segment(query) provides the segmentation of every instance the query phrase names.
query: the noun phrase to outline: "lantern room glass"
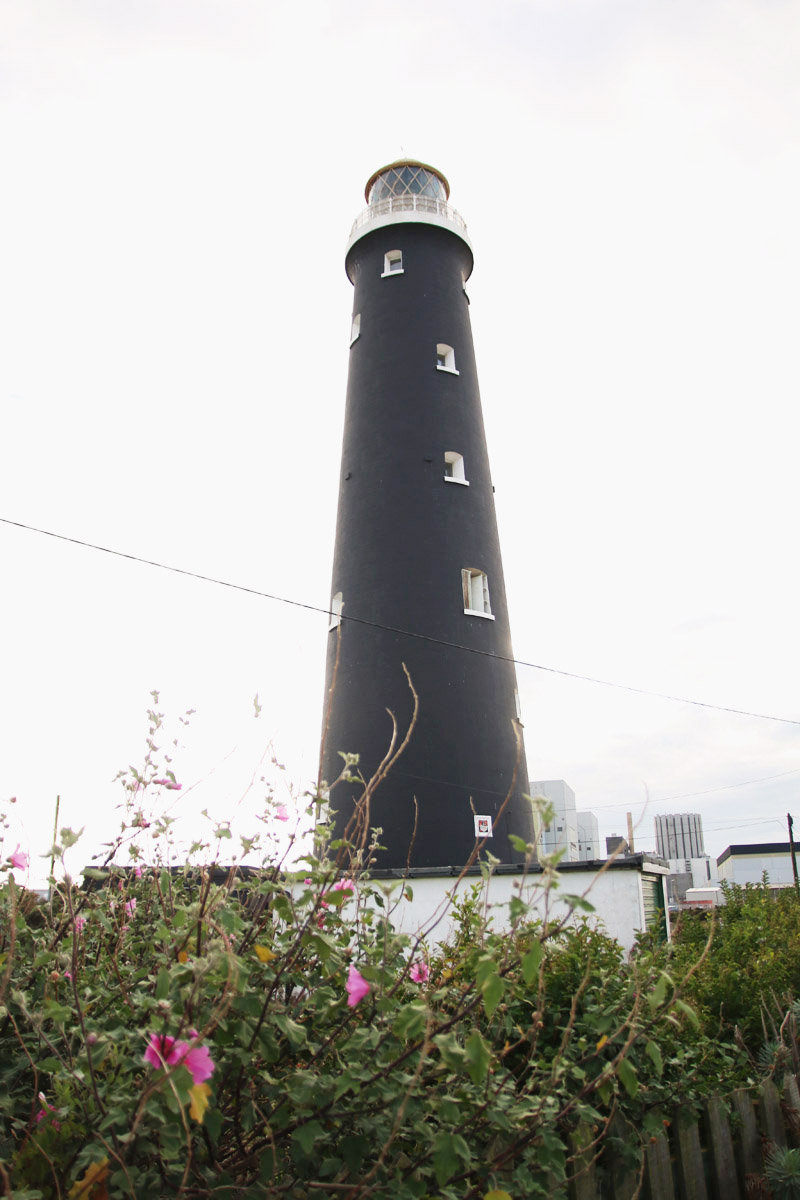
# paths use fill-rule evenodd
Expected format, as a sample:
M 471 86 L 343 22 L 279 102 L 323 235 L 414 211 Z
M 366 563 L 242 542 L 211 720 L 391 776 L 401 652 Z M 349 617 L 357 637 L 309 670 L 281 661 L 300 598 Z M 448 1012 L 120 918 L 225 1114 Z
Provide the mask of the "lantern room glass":
M 415 194 L 446 202 L 448 193 L 442 181 L 434 172 L 424 167 L 407 164 L 389 168 L 378 176 L 370 190 L 368 203 L 372 205 L 388 199 Z

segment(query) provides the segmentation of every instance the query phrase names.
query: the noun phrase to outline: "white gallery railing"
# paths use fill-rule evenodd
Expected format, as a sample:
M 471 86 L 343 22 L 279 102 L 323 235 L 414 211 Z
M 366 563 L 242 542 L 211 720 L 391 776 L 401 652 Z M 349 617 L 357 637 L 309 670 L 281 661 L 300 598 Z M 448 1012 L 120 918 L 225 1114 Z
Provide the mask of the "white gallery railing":
M 375 219 L 389 215 L 394 212 L 419 212 L 438 216 L 452 223 L 466 233 L 466 224 L 458 212 L 444 201 L 418 194 L 414 193 L 396 197 L 390 197 L 372 204 L 355 219 L 350 234 L 351 241 L 355 232 Z

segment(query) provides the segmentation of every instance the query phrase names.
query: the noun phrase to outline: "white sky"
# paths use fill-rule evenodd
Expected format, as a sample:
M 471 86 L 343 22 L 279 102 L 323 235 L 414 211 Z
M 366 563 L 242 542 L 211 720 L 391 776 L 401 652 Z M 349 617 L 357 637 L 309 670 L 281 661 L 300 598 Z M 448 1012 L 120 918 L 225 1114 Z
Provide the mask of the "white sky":
M 471 309 L 517 657 L 544 666 L 798 721 L 798 328 L 800 324 L 800 5 L 794 0 L 553 0 L 268 3 L 264 0 L 3 0 L 0 9 L 0 395 L 2 410 L 0 516 L 317 606 L 328 603 L 351 310 L 343 247 L 371 171 L 406 152 L 444 170 L 476 248 Z M 62 822 L 88 828 L 76 869 L 118 822 L 116 770 L 142 758 L 150 689 L 170 718 L 197 708 L 174 764 L 185 790 L 169 798 L 187 819 L 206 807 L 250 829 L 260 790 L 239 799 L 269 740 L 300 791 L 315 777 L 327 624 L 324 616 L 178 576 L 0 524 L 3 630 L 0 694 L 0 799 L 16 795 L 10 839 L 43 854 L 49 844 L 55 794 L 62 795 Z M 800 727 L 699 709 L 520 667 L 530 777 L 566 779 L 606 833 L 624 832 L 626 810 L 641 818 L 637 848 L 654 849 L 653 812 L 701 811 L 711 854 L 736 841 L 784 840 L 786 811 L 800 815 Z

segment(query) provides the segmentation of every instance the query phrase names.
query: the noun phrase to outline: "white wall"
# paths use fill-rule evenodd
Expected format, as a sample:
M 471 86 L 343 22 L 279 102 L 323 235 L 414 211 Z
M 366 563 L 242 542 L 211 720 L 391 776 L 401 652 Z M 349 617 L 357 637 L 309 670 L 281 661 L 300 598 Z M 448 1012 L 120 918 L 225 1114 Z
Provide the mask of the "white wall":
M 628 951 L 634 944 L 635 934 L 645 928 L 640 871 L 633 869 L 611 868 L 603 872 L 596 869 L 571 871 L 560 876 L 559 888 L 551 891 L 546 901 L 541 884 L 542 875 L 538 873 L 528 876 L 505 874 L 493 876 L 480 899 L 497 930 L 509 927 L 507 904 L 512 895 L 519 895 L 521 883 L 523 897 L 531 902 L 540 916 L 544 913 L 546 903 L 549 919 L 559 919 L 568 909 L 557 897 L 564 894 L 585 894 L 597 911 L 589 917 L 597 922 Z M 455 877 L 427 876 L 409 880 L 413 898 L 401 897 L 400 882 L 394 885 L 392 896 L 397 903 L 392 912 L 392 922 L 397 930 L 410 934 L 425 932 L 430 944 L 446 941 L 453 929 L 452 908 L 449 896 L 456 882 Z M 474 875 L 461 880 L 458 890 L 458 898 L 468 897 L 474 884 L 479 881 Z M 666 879 L 666 872 L 647 864 L 647 874 L 659 874 Z
M 732 855 L 719 865 L 718 871 L 719 879 L 742 885 L 761 882 L 765 870 L 771 884 L 793 884 L 793 874 L 791 858 L 790 853 L 774 853 L 772 854 Z

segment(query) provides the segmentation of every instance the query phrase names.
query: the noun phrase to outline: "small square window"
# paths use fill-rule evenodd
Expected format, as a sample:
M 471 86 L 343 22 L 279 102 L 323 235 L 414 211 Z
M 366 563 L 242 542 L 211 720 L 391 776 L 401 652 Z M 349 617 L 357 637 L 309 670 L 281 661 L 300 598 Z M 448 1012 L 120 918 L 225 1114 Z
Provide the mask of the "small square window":
M 360 335 L 360 328 L 361 314 L 360 313 L 353 315 L 350 344 L 352 346 L 355 341 Z
M 445 481 L 459 483 L 469 487 L 469 484 L 465 477 L 465 469 L 463 456 L 453 451 L 446 451 L 444 454 L 444 477 Z
M 436 364 L 437 370 L 446 371 L 457 375 L 459 373 L 455 367 L 454 349 L 450 346 L 445 344 L 437 344 L 436 349 Z
M 464 610 L 466 614 L 483 616 L 494 621 L 491 611 L 487 574 L 477 569 L 468 568 L 462 570 L 462 585 L 464 605 Z
M 341 616 L 343 605 L 343 595 L 341 591 L 334 594 L 331 601 L 330 614 L 329 632 L 339 626 L 341 620 Z
M 403 273 L 403 260 L 402 251 L 398 250 L 391 250 L 384 255 L 384 266 L 383 277 L 393 274 Z

